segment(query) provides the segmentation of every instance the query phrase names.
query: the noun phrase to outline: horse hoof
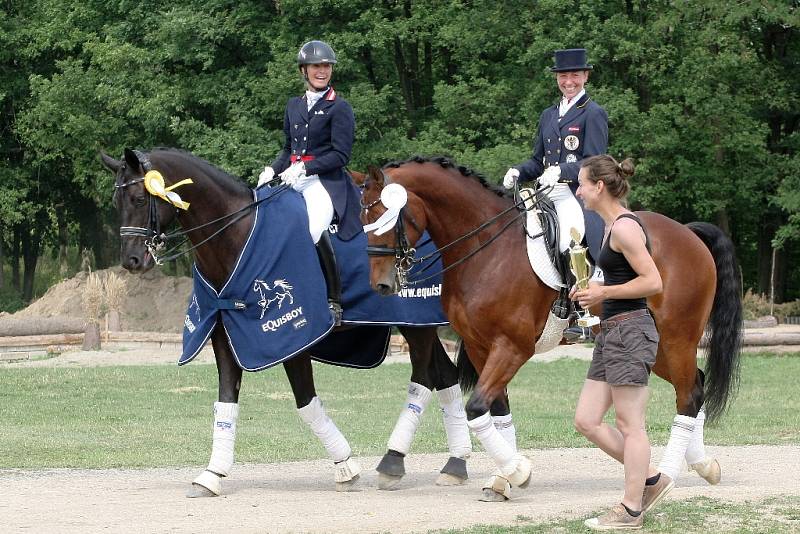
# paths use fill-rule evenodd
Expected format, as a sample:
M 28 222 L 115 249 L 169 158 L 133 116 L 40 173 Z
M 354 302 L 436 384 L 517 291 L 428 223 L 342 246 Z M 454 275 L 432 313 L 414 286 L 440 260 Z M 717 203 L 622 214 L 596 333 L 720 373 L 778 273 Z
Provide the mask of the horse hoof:
M 502 502 L 511 498 L 511 485 L 505 477 L 498 475 L 493 475 L 484 485 L 482 489 L 482 497 L 478 500 L 485 502 Z
M 190 498 L 218 497 L 219 496 L 207 488 L 197 483 L 193 483 L 190 488 L 186 493 L 186 497 Z
M 440 473 L 436 480 L 435 484 L 438 486 L 453 486 L 465 484 L 466 478 L 461 478 L 457 476 L 447 473 Z
M 704 461 L 690 465 L 690 468 L 696 472 L 711 485 L 717 485 L 721 480 L 721 468 L 718 461 L 714 458 L 706 458 Z
M 355 475 L 352 479 L 342 482 L 336 482 L 336 492 L 344 492 L 357 491 L 356 487 L 357 483 L 360 478 L 360 475 Z
M 465 458 L 460 458 L 451 456 L 440 472 L 441 474 L 436 483 L 438 485 L 455 485 L 462 484 L 468 479 L 468 475 Z
M 479 501 L 486 502 L 503 502 L 509 499 L 501 493 L 497 492 L 490 488 L 484 488 L 482 491 L 482 495 L 479 499 Z
M 214 497 L 220 495 L 222 491 L 221 484 L 221 477 L 215 473 L 205 470 L 192 482 L 191 488 L 187 491 L 186 495 L 188 498 L 209 497 Z
M 391 490 L 396 489 L 403 477 L 401 476 L 390 475 L 383 473 L 379 473 L 378 480 L 378 489 L 383 490 Z
M 510 474 L 507 478 L 510 484 L 515 487 L 524 488 L 528 487 L 531 479 L 532 472 L 530 460 L 526 457 L 518 454 L 518 462 L 514 472 Z

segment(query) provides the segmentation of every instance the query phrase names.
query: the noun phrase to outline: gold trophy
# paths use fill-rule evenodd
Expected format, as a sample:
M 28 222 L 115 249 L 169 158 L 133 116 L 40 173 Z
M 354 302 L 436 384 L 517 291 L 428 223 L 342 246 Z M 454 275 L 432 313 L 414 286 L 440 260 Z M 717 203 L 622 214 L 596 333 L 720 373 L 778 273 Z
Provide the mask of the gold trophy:
M 573 227 L 570 231 L 573 243 L 569 250 L 570 254 L 570 264 L 571 270 L 576 278 L 576 286 L 579 290 L 588 288 L 589 283 L 590 265 L 587 258 L 587 248 L 580 245 L 581 238 L 577 229 Z M 600 323 L 600 319 L 590 313 L 588 309 L 584 309 L 583 314 L 579 313 L 577 323 L 580 328 L 588 328 Z

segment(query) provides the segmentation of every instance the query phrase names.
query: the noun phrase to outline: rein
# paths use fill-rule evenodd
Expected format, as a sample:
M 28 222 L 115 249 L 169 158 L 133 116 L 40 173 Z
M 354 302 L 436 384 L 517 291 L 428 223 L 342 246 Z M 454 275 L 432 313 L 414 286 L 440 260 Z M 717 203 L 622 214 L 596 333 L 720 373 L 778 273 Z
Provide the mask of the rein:
M 463 263 L 491 244 L 510 227 L 530 210 L 538 206 L 538 201 L 520 197 L 518 188 L 515 184 L 515 198 L 521 198 L 509 207 L 489 219 L 477 227 L 426 255 L 419 258 L 415 257 L 416 249 L 410 246 L 404 223 L 404 214 L 405 208 L 402 209 L 395 225 L 395 247 L 382 246 L 367 246 L 368 256 L 395 256 L 395 266 L 398 282 L 401 288 L 405 288 L 409 285 L 415 285 L 439 276 Z M 408 274 L 415 264 L 419 264 L 433 258 L 434 260 L 440 258 L 443 251 L 473 236 L 494 223 L 503 216 L 515 209 L 520 212 L 500 228 L 498 232 L 486 241 L 450 265 L 431 275 L 413 280 L 408 280 Z M 366 213 L 373 207 L 379 203 L 379 198 L 367 205 L 362 204 L 362 210 Z M 390 177 L 381 169 L 384 179 L 384 184 L 390 183 Z M 433 266 L 433 262 L 420 270 L 417 274 L 421 274 Z M 536 238 L 543 236 L 545 232 L 541 232 L 529 237 Z M 421 233 L 420 228 L 410 219 L 417 231 Z
M 160 222 L 157 211 L 157 204 L 159 200 L 153 194 L 149 194 L 149 204 L 148 227 L 120 227 L 120 237 L 144 237 L 147 250 L 151 255 L 156 265 L 163 265 L 164 262 L 171 261 L 186 255 L 209 241 L 243 218 L 256 206 L 286 191 L 290 187 L 284 184 L 276 188 L 274 192 L 239 209 L 215 219 L 187 229 L 178 230 L 165 234 L 160 231 Z M 186 236 L 190 233 L 227 220 L 228 221 L 208 237 L 186 249 L 175 252 L 191 239 L 187 236 L 177 244 L 168 249 L 164 250 L 168 241 L 182 236 Z M 148 157 L 140 151 L 134 151 L 146 173 L 152 170 L 152 165 Z M 143 182 L 145 178 L 141 177 L 121 184 L 115 184 L 115 190 L 123 189 L 134 184 Z M 270 184 L 279 182 L 281 178 L 276 178 L 268 183 Z

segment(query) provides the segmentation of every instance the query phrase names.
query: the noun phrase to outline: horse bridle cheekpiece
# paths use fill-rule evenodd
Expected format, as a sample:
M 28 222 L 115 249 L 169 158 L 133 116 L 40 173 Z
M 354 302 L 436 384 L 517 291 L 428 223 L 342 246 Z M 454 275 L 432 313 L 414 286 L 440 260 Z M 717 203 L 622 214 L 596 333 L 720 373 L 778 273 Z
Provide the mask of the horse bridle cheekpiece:
M 416 250 L 410 244 L 404 224 L 405 207 L 408 199 L 407 191 L 402 185 L 394 183 L 388 183 L 389 178 L 384 172 L 384 180 L 385 186 L 381 191 L 380 198 L 367 205 L 362 203 L 361 207 L 365 214 L 373 207 L 380 203 L 387 209 L 375 222 L 365 225 L 363 229 L 365 233 L 373 232 L 377 235 L 382 235 L 394 227 L 395 233 L 395 247 L 381 246 L 367 246 L 367 255 L 376 257 L 385 256 L 395 256 L 395 268 L 398 284 L 402 288 L 406 288 L 408 284 L 408 274 L 414 264 L 420 262 L 415 258 Z
M 180 196 L 172 190 L 182 185 L 193 183 L 192 179 L 186 178 L 166 188 L 164 179 L 159 171 L 153 169 L 152 164 L 147 156 L 142 152 L 135 150 L 133 151 L 145 172 L 144 176 L 123 183 L 115 184 L 115 191 L 126 188 L 132 185 L 142 182 L 149 195 L 149 203 L 148 228 L 138 227 L 120 226 L 120 237 L 144 237 L 146 248 L 157 265 L 162 265 L 163 261 L 158 256 L 164 249 L 166 245 L 166 236 L 161 232 L 156 200 L 160 199 L 172 205 L 177 209 L 188 210 L 190 204 L 182 200 Z M 124 170 L 124 160 L 120 170 Z

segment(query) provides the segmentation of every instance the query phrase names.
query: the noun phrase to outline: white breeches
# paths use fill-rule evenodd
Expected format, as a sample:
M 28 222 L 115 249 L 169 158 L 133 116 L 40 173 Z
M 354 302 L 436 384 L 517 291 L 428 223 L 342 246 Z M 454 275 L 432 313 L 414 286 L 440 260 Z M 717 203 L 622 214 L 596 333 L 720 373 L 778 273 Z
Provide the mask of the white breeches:
M 331 198 L 319 179 L 318 175 L 311 175 L 297 190 L 303 195 L 305 202 L 309 220 L 309 231 L 315 245 L 319 240 L 323 232 L 328 229 L 334 215 L 334 210 Z
M 585 233 L 585 223 L 582 210 L 578 201 L 567 184 L 557 183 L 549 193 L 548 196 L 553 202 L 559 219 L 559 228 L 560 232 L 559 241 L 559 247 L 561 252 L 565 251 L 569 248 L 571 241 L 570 228 L 575 227 L 582 237 Z

